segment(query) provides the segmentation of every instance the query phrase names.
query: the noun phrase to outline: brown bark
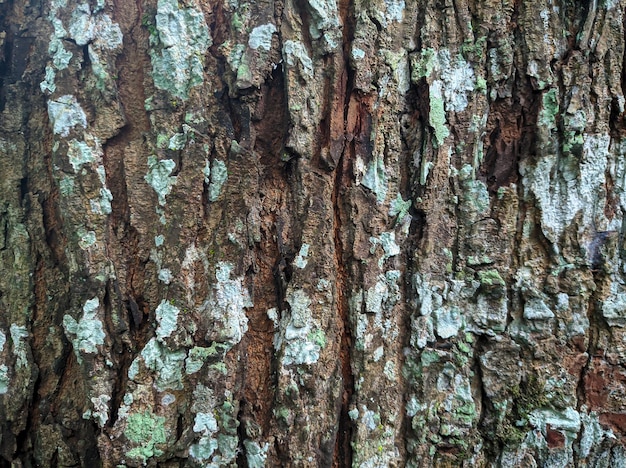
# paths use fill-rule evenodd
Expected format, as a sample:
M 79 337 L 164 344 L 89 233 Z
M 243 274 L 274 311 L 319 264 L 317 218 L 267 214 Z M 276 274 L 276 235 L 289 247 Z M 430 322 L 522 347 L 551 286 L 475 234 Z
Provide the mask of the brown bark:
M 626 288 L 623 245 L 626 176 L 624 133 L 624 2 L 418 0 L 242 2 L 209 0 L 67 1 L 4 0 L 0 10 L 0 459 L 16 466 L 624 466 Z

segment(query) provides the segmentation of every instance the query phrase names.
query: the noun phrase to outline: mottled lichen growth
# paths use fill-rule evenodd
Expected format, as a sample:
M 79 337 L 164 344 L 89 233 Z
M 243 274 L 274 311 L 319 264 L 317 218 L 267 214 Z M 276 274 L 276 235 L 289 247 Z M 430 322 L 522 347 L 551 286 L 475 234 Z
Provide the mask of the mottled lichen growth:
M 228 173 L 226 165 L 222 160 L 214 159 L 211 165 L 210 176 L 210 181 L 208 189 L 208 193 L 209 201 L 213 202 L 217 201 L 220 195 L 222 188 L 228 177 Z M 208 175 L 205 171 L 205 177 L 208 177 Z
M 105 336 L 102 322 L 98 316 L 98 312 L 100 305 L 100 300 L 96 297 L 87 301 L 83 307 L 83 315 L 78 322 L 71 315 L 65 315 L 63 319 L 63 325 L 68 338 L 72 341 L 75 353 L 78 359 L 81 359 L 81 353 L 94 354 L 98 352 L 97 346 L 104 344 L 104 340 Z
M 150 458 L 164 454 L 157 446 L 166 442 L 166 434 L 164 424 L 165 418 L 154 414 L 146 410 L 145 412 L 132 414 L 128 417 L 127 424 L 124 435 L 136 446 L 126 452 L 126 456 L 139 459 L 144 463 Z
M 274 346 L 278 349 L 284 348 L 284 353 L 282 361 L 283 366 L 310 364 L 317 362 L 320 356 L 320 351 L 325 344 L 325 338 L 323 330 L 318 329 L 311 312 L 311 301 L 304 291 L 296 290 L 289 293 L 286 299 L 290 307 L 290 314 L 282 318 L 280 326 L 280 332 L 275 335 Z
M 190 90 L 194 87 L 201 85 L 204 79 L 203 58 L 207 49 L 212 43 L 203 13 L 191 3 L 187 8 L 181 8 L 176 0 L 159 0 L 157 4 L 157 11 L 155 19 L 156 25 L 154 32 L 151 36 L 151 45 L 150 54 L 152 62 L 152 77 L 157 88 L 167 91 L 174 96 L 184 100 L 188 99 Z
M 178 317 L 180 310 L 169 302 L 170 301 L 163 300 L 159 305 L 155 311 L 156 319 L 158 323 L 158 327 L 156 331 L 156 338 L 161 341 L 170 336 L 176 330 Z
M 176 176 L 170 176 L 176 165 L 176 164 L 172 159 L 160 160 L 153 156 L 148 157 L 148 166 L 149 172 L 144 178 L 157 194 L 159 205 L 164 206 L 166 203 L 166 196 L 170 194 L 173 186 L 176 182 Z
M 66 138 L 70 131 L 76 127 L 86 128 L 87 124 L 86 115 L 74 96 L 70 95 L 64 95 L 56 99 L 48 101 L 48 115 L 53 128 L 54 133 Z
M 361 180 L 361 184 L 369 189 L 376 194 L 376 198 L 379 203 L 384 202 L 386 198 L 388 189 L 388 180 L 382 157 L 376 157 L 368 166 L 367 171 Z

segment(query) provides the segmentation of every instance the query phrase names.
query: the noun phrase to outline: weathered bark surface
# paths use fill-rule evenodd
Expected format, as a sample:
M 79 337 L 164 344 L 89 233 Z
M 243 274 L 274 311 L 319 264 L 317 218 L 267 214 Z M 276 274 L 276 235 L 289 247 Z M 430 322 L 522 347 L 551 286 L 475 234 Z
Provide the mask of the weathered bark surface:
M 624 2 L 549 0 L 508 1 L 302 0 L 250 2 L 231 0 L 45 0 L 0 0 L 0 177 L 0 460 L 20 466 L 504 466 L 626 466 L 626 260 L 623 223 L 626 206 L 626 142 L 624 128 Z

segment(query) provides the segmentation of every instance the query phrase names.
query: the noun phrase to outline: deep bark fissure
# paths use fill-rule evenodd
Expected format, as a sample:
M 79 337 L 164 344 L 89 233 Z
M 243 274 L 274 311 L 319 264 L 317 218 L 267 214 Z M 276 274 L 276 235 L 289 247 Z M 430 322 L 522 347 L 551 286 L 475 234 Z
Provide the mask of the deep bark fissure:
M 354 391 L 354 376 L 352 372 L 351 357 L 352 337 L 347 296 L 348 280 L 345 255 L 342 236 L 347 235 L 343 229 L 344 223 L 341 217 L 345 215 L 342 205 L 345 188 L 342 184 L 344 173 L 349 166 L 351 158 L 347 155 L 351 152 L 351 147 L 343 152 L 343 154 L 336 169 L 332 204 L 333 202 L 334 222 L 333 231 L 335 251 L 335 264 L 337 275 L 335 287 L 336 294 L 335 301 L 339 320 L 340 350 L 339 362 L 343 384 L 336 442 L 333 460 L 333 467 L 347 467 L 352 466 L 352 454 L 351 445 L 353 425 L 348 413 Z
M 348 300 L 349 283 L 348 264 L 354 260 L 347 257 L 344 240 L 352 238 L 352 232 L 345 206 L 349 201 L 347 196 L 350 192 L 352 167 L 355 151 L 353 142 L 346 139 L 351 100 L 357 96 L 354 87 L 354 72 L 348 59 L 354 39 L 355 18 L 354 3 L 348 0 L 337 3 L 342 24 L 342 59 L 334 61 L 343 67 L 335 72 L 339 88 L 329 95 L 327 128 L 328 134 L 325 142 L 329 153 L 327 164 L 335 165 L 332 196 L 334 259 L 336 275 L 335 290 L 335 300 L 339 325 L 339 363 L 342 380 L 342 388 L 340 398 L 339 417 L 333 456 L 333 467 L 351 467 L 353 458 L 352 444 L 354 424 L 348 413 L 354 392 L 354 376 L 352 368 L 352 357 L 353 337 Z M 337 134 L 336 121 L 341 121 L 342 129 L 339 142 L 332 138 Z M 338 147 L 340 143 L 339 159 L 335 160 Z

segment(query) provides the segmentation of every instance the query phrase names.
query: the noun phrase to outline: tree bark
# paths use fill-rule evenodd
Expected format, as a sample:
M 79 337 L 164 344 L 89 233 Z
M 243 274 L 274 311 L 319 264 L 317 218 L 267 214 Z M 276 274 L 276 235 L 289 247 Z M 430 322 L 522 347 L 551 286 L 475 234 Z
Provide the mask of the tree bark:
M 467 466 L 626 466 L 626 254 L 623 246 L 626 203 L 626 135 L 624 124 L 624 1 L 298 0 L 252 2 L 232 0 L 0 0 L 0 460 L 12 466 L 299 466 L 308 467 Z

